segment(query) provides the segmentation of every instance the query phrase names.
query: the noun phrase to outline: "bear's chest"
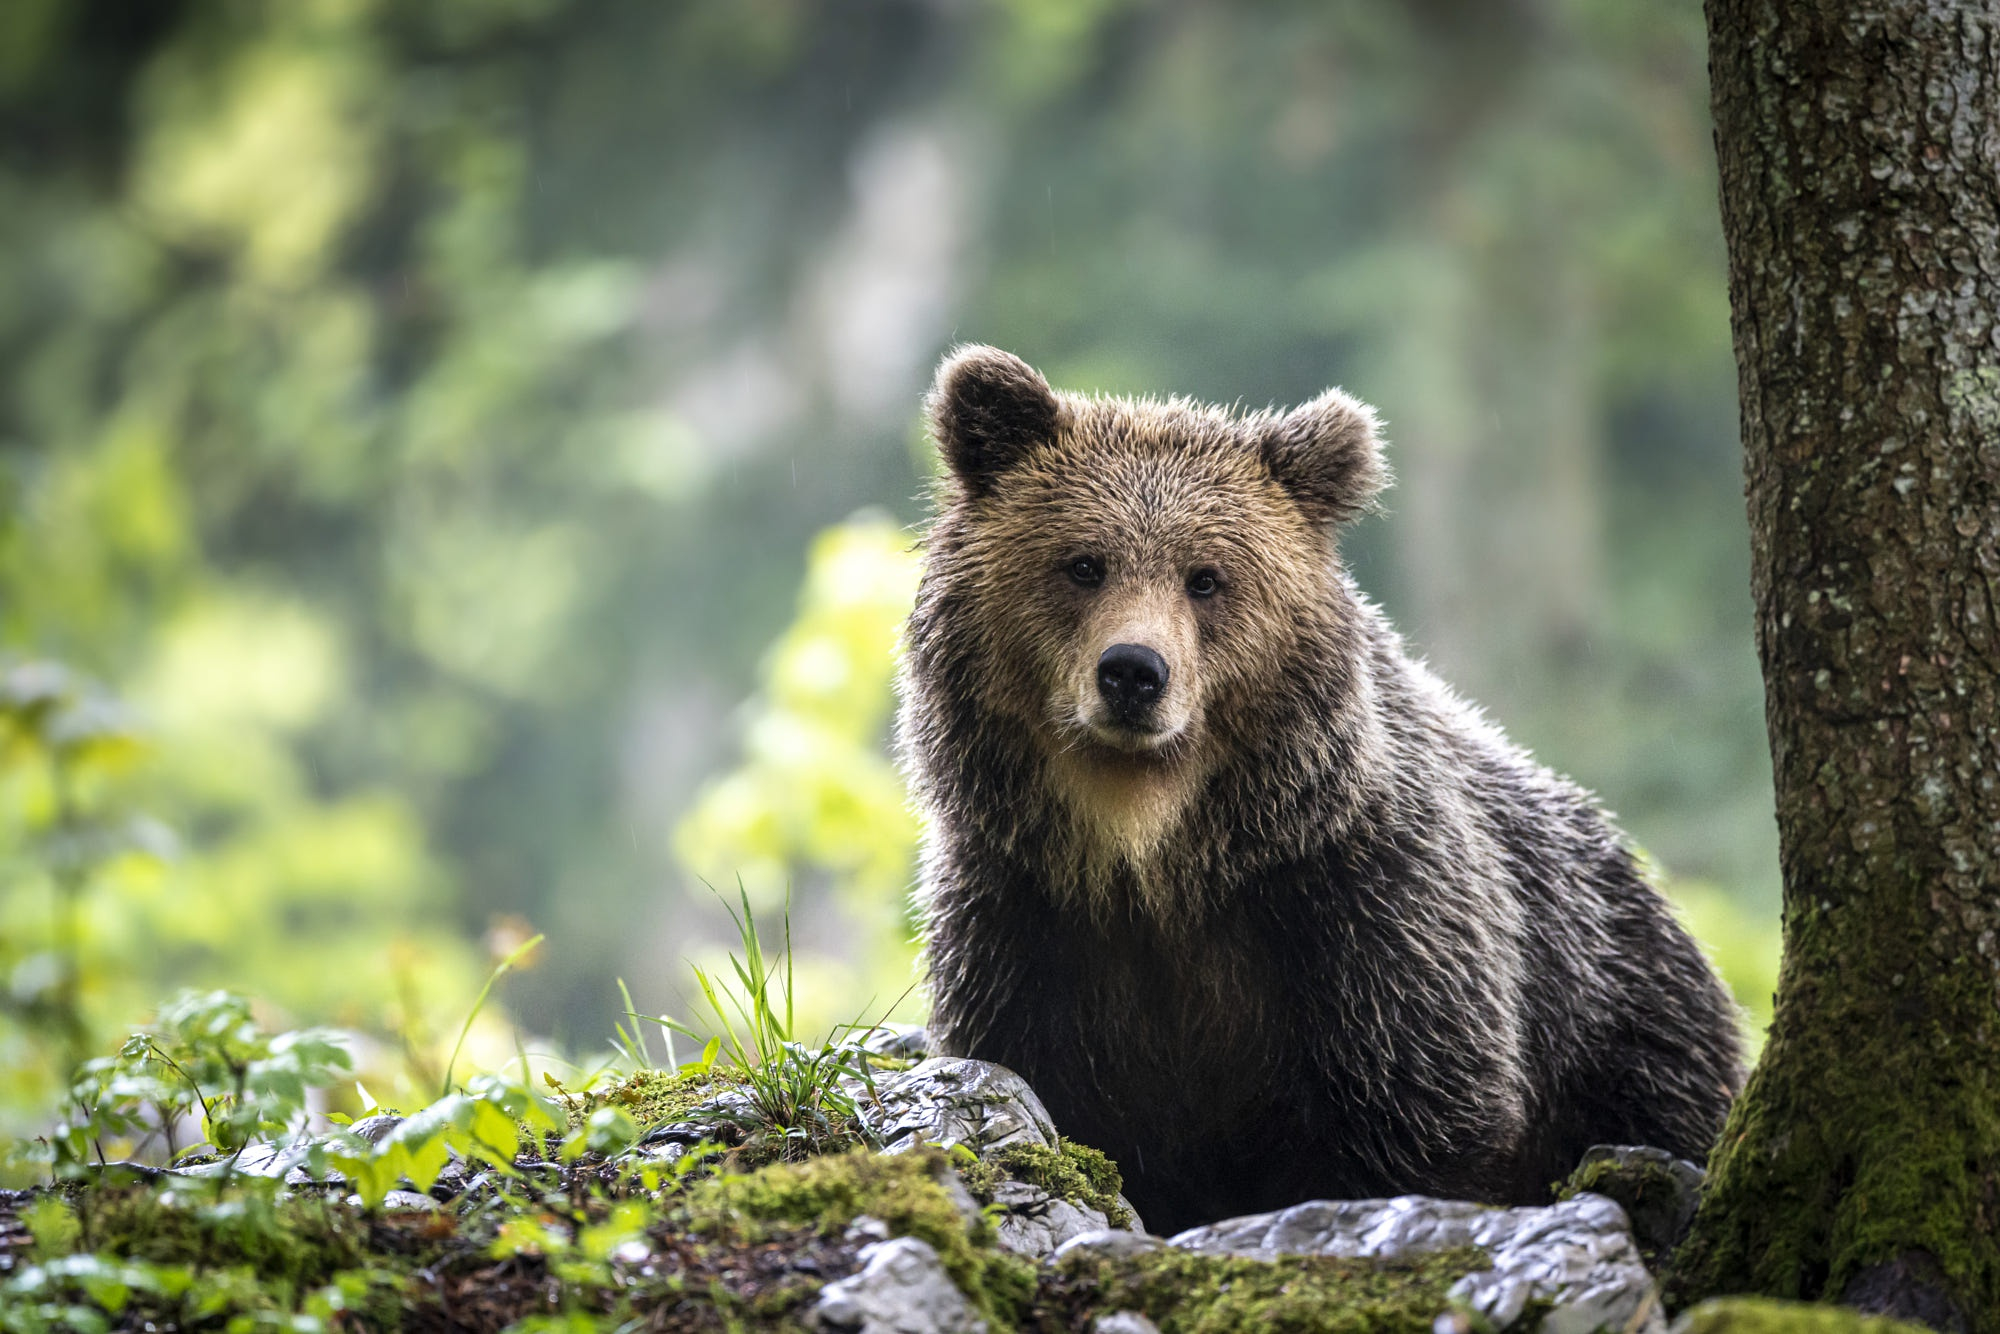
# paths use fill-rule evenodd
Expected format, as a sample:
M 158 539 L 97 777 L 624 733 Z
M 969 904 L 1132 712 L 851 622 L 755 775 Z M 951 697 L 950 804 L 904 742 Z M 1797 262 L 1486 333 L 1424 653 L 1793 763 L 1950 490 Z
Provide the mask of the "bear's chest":
M 1255 1100 L 1279 1060 L 1291 1017 L 1284 983 L 1262 943 L 1239 922 L 1209 922 L 1205 929 L 1161 931 L 1146 921 L 1128 919 L 1122 927 L 1078 926 L 1072 931 L 1063 954 L 1064 984 L 1045 993 L 1051 1000 L 1061 991 L 1075 1001 L 1073 1038 L 1095 1083 L 1120 1098 L 1136 1098 L 1203 1119 Z

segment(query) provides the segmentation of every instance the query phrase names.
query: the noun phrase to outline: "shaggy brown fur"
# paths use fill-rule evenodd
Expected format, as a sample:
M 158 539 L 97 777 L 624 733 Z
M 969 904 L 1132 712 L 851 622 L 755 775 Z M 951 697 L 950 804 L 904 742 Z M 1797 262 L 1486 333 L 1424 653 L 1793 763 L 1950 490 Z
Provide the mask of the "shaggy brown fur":
M 1057 393 L 1015 357 L 974 346 L 944 362 L 928 407 L 945 463 L 903 680 L 900 744 L 929 821 L 923 889 L 934 1028 L 945 1050 L 1004 1063 L 1030 1079 L 1064 1132 L 1115 1156 L 1145 1221 L 1157 1231 L 1314 1198 L 1418 1192 L 1499 1202 L 1540 1201 L 1593 1142 L 1643 1143 L 1704 1157 L 1742 1076 L 1734 1005 L 1588 795 L 1536 764 L 1414 661 L 1336 563 L 1332 526 L 1365 510 L 1386 480 L 1371 410 L 1336 390 L 1284 415 Z M 1100 656 L 1114 643 L 1153 650 L 1166 678 L 1133 719 L 1099 678 Z

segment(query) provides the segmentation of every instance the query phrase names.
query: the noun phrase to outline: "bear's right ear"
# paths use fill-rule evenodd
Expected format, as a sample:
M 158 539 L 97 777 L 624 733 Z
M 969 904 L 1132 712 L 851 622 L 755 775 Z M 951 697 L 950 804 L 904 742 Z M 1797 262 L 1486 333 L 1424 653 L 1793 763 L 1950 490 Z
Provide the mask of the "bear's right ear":
M 1259 441 L 1265 462 L 1278 482 L 1316 522 L 1341 523 L 1366 513 L 1390 478 L 1382 454 L 1377 414 L 1368 405 L 1336 388 L 1268 422 Z
M 940 366 L 925 404 L 932 432 L 946 464 L 976 494 L 984 492 L 999 474 L 1016 462 L 1032 445 L 1052 438 L 1063 414 L 1060 402 L 1044 378 L 1019 358 L 989 346 L 971 345 L 955 349 Z

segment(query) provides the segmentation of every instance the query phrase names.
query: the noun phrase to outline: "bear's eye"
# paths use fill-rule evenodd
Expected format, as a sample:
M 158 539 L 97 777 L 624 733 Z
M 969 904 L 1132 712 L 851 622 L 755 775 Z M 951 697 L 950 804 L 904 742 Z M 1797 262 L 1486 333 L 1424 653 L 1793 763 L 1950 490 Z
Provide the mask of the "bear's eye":
M 1220 580 L 1218 572 L 1211 568 L 1204 568 L 1195 571 L 1187 578 L 1186 589 L 1190 596 L 1197 598 L 1207 598 L 1212 596 L 1219 590 Z
M 1081 586 L 1094 586 L 1102 582 L 1104 572 L 1102 563 L 1099 559 L 1089 556 L 1080 556 L 1071 560 L 1065 568 L 1068 576 L 1073 582 Z

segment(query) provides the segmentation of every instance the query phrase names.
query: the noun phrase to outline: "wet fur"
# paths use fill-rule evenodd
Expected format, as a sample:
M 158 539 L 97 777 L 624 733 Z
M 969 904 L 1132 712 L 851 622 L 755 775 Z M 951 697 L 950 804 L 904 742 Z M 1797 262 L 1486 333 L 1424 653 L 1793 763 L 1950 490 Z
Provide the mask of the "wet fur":
M 1198 404 L 1061 396 L 1006 353 L 969 348 L 945 363 L 929 408 L 946 462 L 904 669 L 899 743 L 929 822 L 922 886 L 934 1031 L 944 1049 L 1006 1064 L 1030 1079 L 1064 1133 L 1111 1153 L 1143 1218 L 1156 1232 L 1304 1200 L 1416 1192 L 1497 1202 L 1539 1202 L 1593 1142 L 1646 1143 L 1701 1160 L 1742 1080 L 1735 1007 L 1590 796 L 1532 761 L 1419 665 L 1338 567 L 1330 527 L 1366 508 L 1384 479 L 1372 413 L 1336 391 L 1290 414 L 1236 414 Z M 1152 624 L 1173 648 L 1189 726 L 1156 753 L 1126 754 L 1098 743 L 1067 712 L 1101 635 Z M 1128 573 L 1085 600 L 1054 577 L 1066 547 L 1087 538 Z M 1229 604 L 1181 608 L 1165 595 L 1191 560 L 1225 569 Z

